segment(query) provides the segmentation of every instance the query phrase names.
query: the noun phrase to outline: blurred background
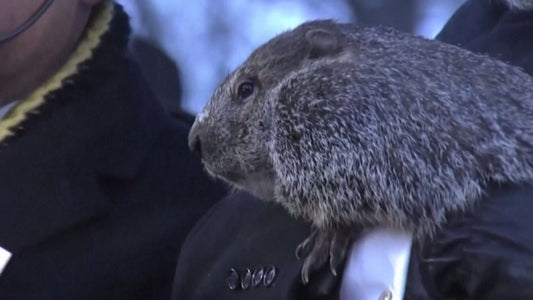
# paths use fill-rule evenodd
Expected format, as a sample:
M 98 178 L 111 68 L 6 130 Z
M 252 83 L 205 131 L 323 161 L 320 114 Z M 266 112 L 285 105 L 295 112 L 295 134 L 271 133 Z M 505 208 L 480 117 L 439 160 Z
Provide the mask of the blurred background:
M 133 32 L 131 47 L 131 54 L 140 62 L 141 68 L 154 92 L 169 112 L 175 114 L 183 110 L 194 115 L 201 111 L 214 89 L 223 78 L 244 61 L 251 51 L 277 34 L 312 19 L 326 18 L 369 25 L 385 25 L 428 38 L 432 38 L 437 34 L 448 19 L 465 0 L 285 0 L 118 0 L 130 15 Z

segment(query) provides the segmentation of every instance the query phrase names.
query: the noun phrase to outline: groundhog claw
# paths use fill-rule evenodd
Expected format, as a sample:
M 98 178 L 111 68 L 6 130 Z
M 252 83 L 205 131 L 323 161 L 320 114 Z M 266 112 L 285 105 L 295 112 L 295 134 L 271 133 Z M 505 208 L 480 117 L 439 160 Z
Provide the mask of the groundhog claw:
M 302 281 L 305 285 L 309 282 L 309 278 L 312 273 L 321 269 L 329 260 L 329 266 L 330 270 L 334 276 L 337 276 L 339 267 L 342 265 L 345 259 L 347 251 L 356 234 L 355 234 L 348 230 L 325 230 L 315 229 L 312 234 L 297 247 L 296 252 L 297 259 L 304 259 L 301 274 Z
M 304 258 L 308 256 L 312 250 L 315 244 L 315 241 L 317 237 L 317 230 L 314 230 L 308 238 L 307 238 L 301 243 L 298 246 L 295 253 L 297 258 L 300 259 Z

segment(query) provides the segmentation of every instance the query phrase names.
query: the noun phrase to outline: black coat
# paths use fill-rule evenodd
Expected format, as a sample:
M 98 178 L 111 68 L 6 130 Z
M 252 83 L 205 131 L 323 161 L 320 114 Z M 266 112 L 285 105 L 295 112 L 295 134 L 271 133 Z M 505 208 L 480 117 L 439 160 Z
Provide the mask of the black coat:
M 188 236 L 180 255 L 174 285 L 173 299 L 311 299 L 315 296 L 320 299 L 336 298 L 340 280 L 332 276 L 327 269 L 317 273 L 306 289 L 300 282 L 300 262 L 295 258 L 294 249 L 310 232 L 310 225 L 292 218 L 277 204 L 261 202 L 244 193 L 238 193 L 223 200 L 204 216 Z M 489 191 L 488 195 L 476 209 L 463 215 L 450 216 L 448 224 L 441 229 L 433 240 L 413 244 L 404 299 L 533 299 L 533 220 L 531 216 L 533 187 L 504 186 L 494 185 Z M 456 44 L 471 50 L 492 55 L 510 63 L 521 66 L 533 75 L 533 12 L 512 12 L 497 1 L 473 0 L 464 4 L 448 23 L 438 38 L 446 42 Z M 247 287 L 246 268 L 252 272 L 270 266 L 275 266 L 277 274 L 269 288 L 262 282 L 256 287 Z M 233 290 L 228 287 L 235 284 L 245 284 Z
M 74 72 L 61 80 L 61 88 L 48 91 L 38 108 L 25 112 L 25 119 L 11 129 L 15 134 L 2 140 L 0 148 L 0 246 L 12 252 L 13 256 L 0 277 L 0 299 L 169 299 L 179 248 L 187 233 L 198 219 L 225 191 L 206 177 L 198 160 L 191 156 L 186 143 L 190 123 L 179 119 L 173 120 L 165 113 L 146 86 L 137 68 L 126 55 L 126 46 L 129 30 L 127 16 L 115 5 L 113 19 L 90 57 L 79 64 Z M 13 118 L 14 111 L 7 118 Z

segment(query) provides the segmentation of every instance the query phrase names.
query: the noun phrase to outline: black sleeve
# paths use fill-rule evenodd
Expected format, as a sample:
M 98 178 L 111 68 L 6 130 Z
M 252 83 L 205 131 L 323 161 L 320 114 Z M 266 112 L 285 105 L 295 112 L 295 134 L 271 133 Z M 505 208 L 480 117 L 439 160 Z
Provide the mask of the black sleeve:
M 452 16 L 448 21 L 444 27 L 436 37 L 440 41 L 464 47 L 476 39 L 490 32 L 497 25 L 501 18 L 508 10 L 500 0 L 489 1 L 483 0 L 469 0 L 464 3 Z
M 451 217 L 447 225 L 430 241 L 415 246 L 412 259 L 417 261 L 416 270 L 409 270 L 419 273 L 421 282 L 432 298 L 441 299 L 533 299 L 533 218 L 531 214 L 533 210 L 533 187 L 523 187 L 505 186 L 496 188 L 474 211 L 463 216 Z
M 523 11 L 509 10 L 502 0 L 469 0 L 453 15 L 435 39 L 461 47 L 477 53 L 485 54 L 503 61 L 507 63 L 521 67 L 529 74 L 533 74 L 533 10 Z

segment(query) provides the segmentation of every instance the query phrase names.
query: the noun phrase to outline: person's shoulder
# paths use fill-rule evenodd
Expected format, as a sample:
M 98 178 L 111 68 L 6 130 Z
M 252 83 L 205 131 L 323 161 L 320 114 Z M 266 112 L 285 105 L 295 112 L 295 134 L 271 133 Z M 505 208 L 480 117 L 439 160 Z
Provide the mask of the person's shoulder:
M 193 124 L 195 119 L 194 115 L 184 110 L 180 109 L 181 110 L 174 111 L 169 113 L 170 126 L 174 128 L 176 130 L 188 133 Z

